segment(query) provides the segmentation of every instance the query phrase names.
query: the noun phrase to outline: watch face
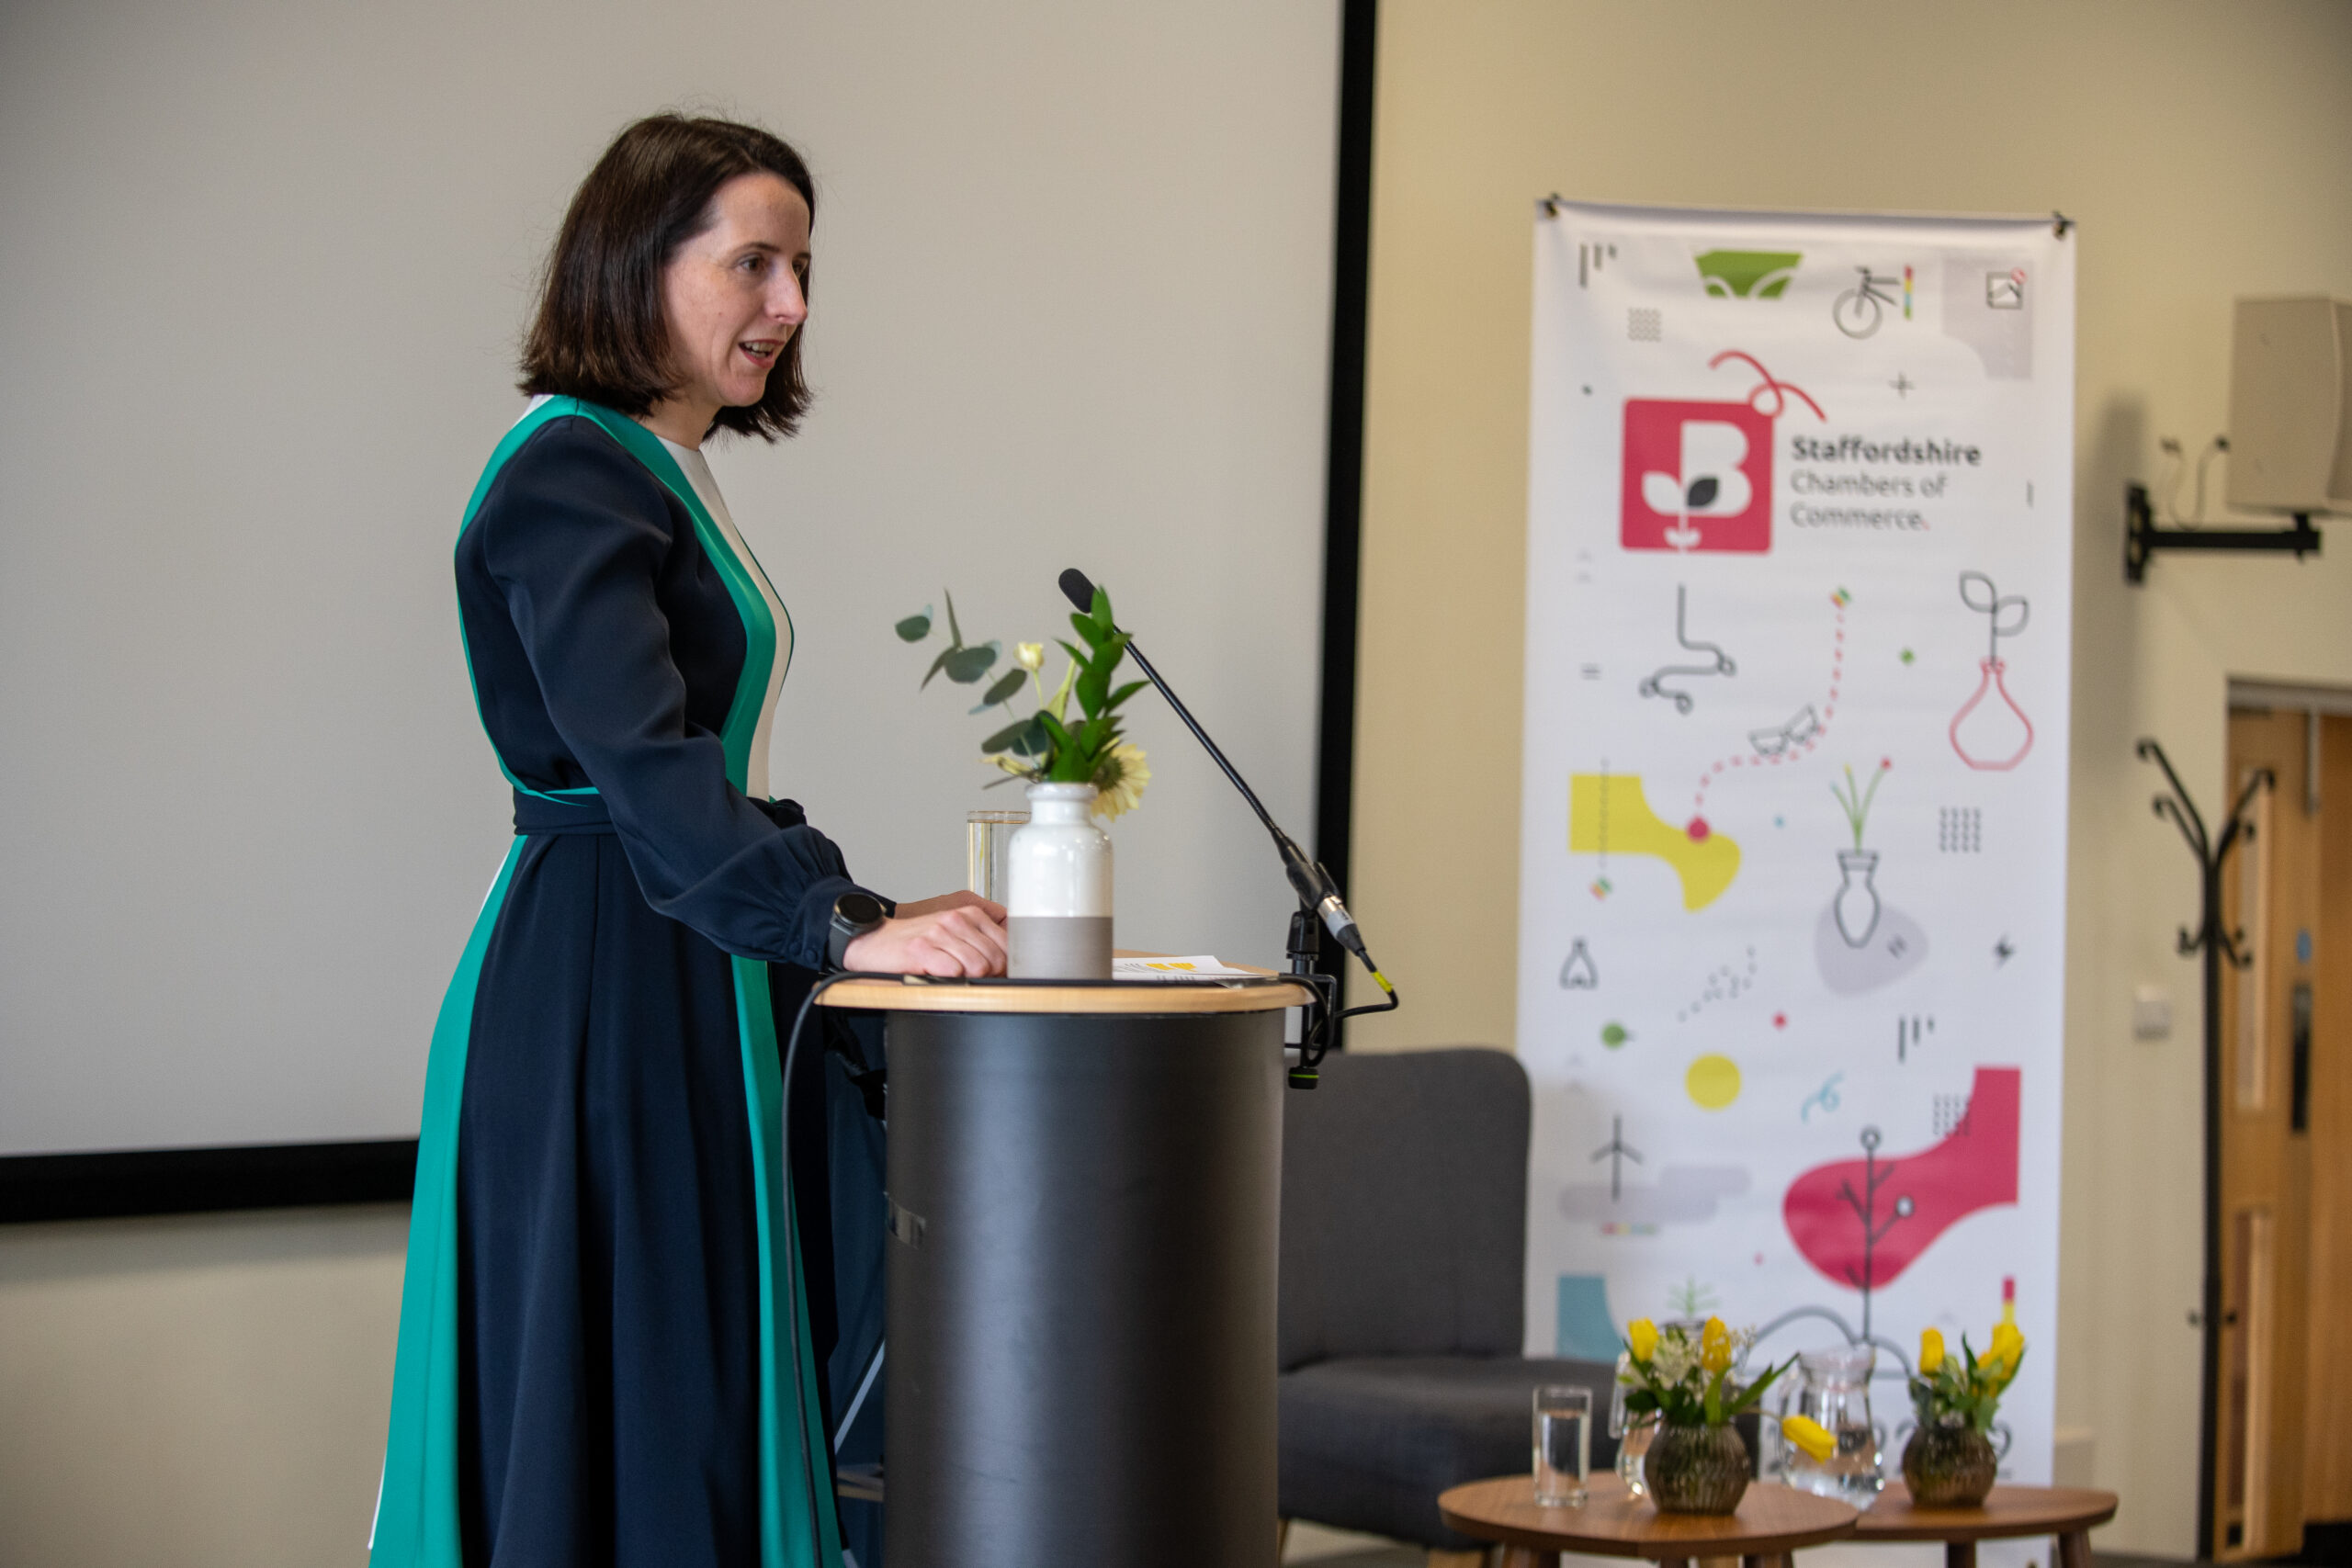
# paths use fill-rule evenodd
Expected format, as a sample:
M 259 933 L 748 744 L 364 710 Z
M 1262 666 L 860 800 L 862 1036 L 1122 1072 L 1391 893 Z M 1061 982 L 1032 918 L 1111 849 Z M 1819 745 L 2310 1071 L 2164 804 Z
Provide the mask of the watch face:
M 836 919 L 856 927 L 868 927 L 880 923 L 885 918 L 885 911 L 879 900 L 865 893 L 853 892 L 839 897 L 835 908 Z

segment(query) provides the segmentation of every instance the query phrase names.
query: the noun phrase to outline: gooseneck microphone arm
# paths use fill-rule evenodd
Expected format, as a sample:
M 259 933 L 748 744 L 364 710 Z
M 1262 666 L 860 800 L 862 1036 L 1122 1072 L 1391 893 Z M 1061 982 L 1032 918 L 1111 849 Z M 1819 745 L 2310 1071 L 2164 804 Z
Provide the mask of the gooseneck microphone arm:
M 1291 844 L 1287 835 L 1272 818 L 1250 787 L 1166 683 L 1140 649 L 1130 639 L 1126 651 L 1231 782 L 1279 844 Z M 1065 574 L 1064 589 L 1074 601 L 1078 597 L 1067 579 L 1080 575 L 1074 570 Z M 1091 585 L 1085 588 L 1091 610 Z
M 1274 820 L 1256 795 L 1130 637 L 1125 650 L 1241 795 L 1272 836 L 1307 919 L 1319 919 L 1340 944 L 1357 957 L 1385 993 L 1382 1003 L 1341 1012 L 1329 1007 L 1322 1032 L 1332 1023 L 1357 1013 L 1391 1010 L 1400 1004 L 1395 987 L 1371 958 L 1360 930 L 1329 871 L 1310 857 Z M 1064 570 L 1057 581 L 1061 590 L 1080 614 L 1091 615 L 1096 591 L 1091 580 L 1076 568 Z M 1309 1043 L 1292 1078 L 1302 1087 L 1313 1087 L 1315 1064 L 1322 1054 Z M 1302 938 L 1295 927 L 1293 945 L 1295 964 L 1298 964 Z

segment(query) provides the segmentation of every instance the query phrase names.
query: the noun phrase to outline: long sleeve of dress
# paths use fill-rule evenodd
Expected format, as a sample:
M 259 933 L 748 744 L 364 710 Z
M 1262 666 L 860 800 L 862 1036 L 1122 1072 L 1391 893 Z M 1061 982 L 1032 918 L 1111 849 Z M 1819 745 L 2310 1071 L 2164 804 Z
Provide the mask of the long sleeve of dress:
M 740 670 L 741 626 L 674 625 L 665 604 L 709 601 L 717 578 L 681 506 L 638 461 L 585 420 L 559 420 L 539 432 L 507 463 L 476 515 L 481 564 L 501 595 L 558 743 L 601 796 L 649 904 L 733 954 L 820 968 L 833 901 L 856 886 L 832 841 L 791 812 L 752 802 L 728 781 L 717 713 L 697 723 L 677 658 L 684 649 L 722 660 L 731 637 Z

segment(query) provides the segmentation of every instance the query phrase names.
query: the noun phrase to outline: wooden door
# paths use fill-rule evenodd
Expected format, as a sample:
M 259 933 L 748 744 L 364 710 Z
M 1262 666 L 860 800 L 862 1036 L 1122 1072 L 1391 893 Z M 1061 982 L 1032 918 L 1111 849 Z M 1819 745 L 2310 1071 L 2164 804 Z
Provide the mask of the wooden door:
M 2224 923 L 2242 934 L 2246 967 L 2225 970 L 2222 985 L 2222 1304 L 2214 1557 L 2242 1560 L 2298 1552 L 2301 1537 L 2305 1369 L 2309 1337 L 2309 1140 L 2291 1127 L 2290 1014 L 2298 1006 L 2309 1019 L 2318 912 L 2318 820 L 2304 809 L 2306 716 L 2271 712 L 2233 714 L 2230 726 L 2231 795 L 2262 769 L 2276 782 L 2252 796 L 2250 829 L 2224 874 Z
M 2352 1098 L 2340 1042 L 2352 981 L 2352 719 L 2315 719 L 2304 711 L 2233 712 L 2230 726 L 2231 795 L 2264 769 L 2276 782 L 2252 797 L 2250 831 L 2223 875 L 2224 922 L 2241 934 L 2246 967 L 2225 970 L 2222 985 L 2222 1317 L 2212 1555 L 2222 1560 L 2285 1556 L 2300 1551 L 2304 1522 L 2352 1517 L 2352 1368 L 2344 1364 L 2352 1299 L 2352 1174 L 2346 1169 Z
M 2310 1350 L 2308 1362 L 2302 1509 L 2305 1523 L 2352 1523 L 2352 716 L 2329 716 L 2321 721 L 2319 900 L 2313 1019 L 2308 1055 L 2308 1141 L 2311 1152 Z

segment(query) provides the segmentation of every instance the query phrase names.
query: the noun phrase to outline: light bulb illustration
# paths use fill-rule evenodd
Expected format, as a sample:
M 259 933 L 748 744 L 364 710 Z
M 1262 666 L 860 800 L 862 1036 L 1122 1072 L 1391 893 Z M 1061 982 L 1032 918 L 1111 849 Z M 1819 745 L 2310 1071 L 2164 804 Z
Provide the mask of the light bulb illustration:
M 1989 575 L 1970 570 L 1960 575 L 1960 594 L 1967 608 L 1988 616 L 1988 655 L 1980 664 L 1980 681 L 1974 692 L 1954 716 L 1948 732 L 1955 751 L 1969 767 L 1985 771 L 2006 771 L 2016 767 L 2033 747 L 2033 725 L 2005 685 L 2006 662 L 1999 656 L 1999 640 L 2023 631 L 2030 615 L 2030 603 L 2021 595 L 2001 596 Z

